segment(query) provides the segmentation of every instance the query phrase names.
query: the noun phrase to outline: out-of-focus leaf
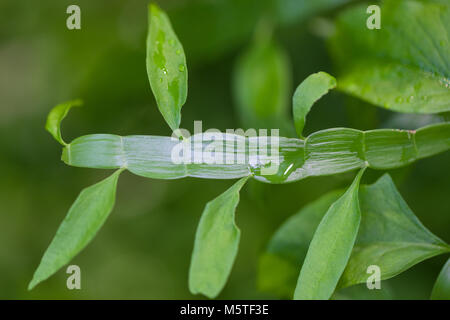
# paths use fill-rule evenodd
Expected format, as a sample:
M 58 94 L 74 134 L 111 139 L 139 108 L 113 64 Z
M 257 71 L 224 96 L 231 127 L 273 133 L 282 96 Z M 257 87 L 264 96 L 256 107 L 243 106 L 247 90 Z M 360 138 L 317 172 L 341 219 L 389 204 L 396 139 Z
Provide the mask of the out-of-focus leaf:
M 262 255 L 259 264 L 258 281 L 258 285 L 261 290 L 266 292 L 270 292 L 284 299 L 290 299 L 292 297 L 298 277 L 300 268 L 306 255 L 310 243 L 315 231 L 323 216 L 334 202 L 343 194 L 343 191 L 333 191 L 321 197 L 315 201 L 307 205 L 296 214 L 288 218 L 275 233 L 268 244 L 267 249 Z
M 55 236 L 45 252 L 39 265 L 28 287 L 29 290 L 33 289 L 37 284 L 47 279 L 65 265 L 87 245 L 92 240 L 107 218 L 114 207 L 117 182 L 122 169 L 121 169 L 102 181 L 83 190 L 71 207 L 67 215 L 59 227 Z
M 284 51 L 270 39 L 265 38 L 263 39 L 256 39 L 250 48 L 240 57 L 235 68 L 233 80 L 233 86 L 235 99 L 240 117 L 242 122 L 246 127 L 259 128 L 279 128 L 282 121 L 286 123 L 288 111 L 288 102 L 290 93 L 291 75 L 288 57 Z
M 431 296 L 431 299 L 436 300 L 450 300 L 450 259 L 448 259 L 438 276 L 438 277 L 434 285 Z
M 330 75 L 324 72 L 318 72 L 307 77 L 297 88 L 293 97 L 293 114 L 297 135 L 301 138 L 303 138 L 302 132 L 305 125 L 307 115 L 315 102 L 318 100 L 330 90 L 336 87 L 336 79 Z
M 450 247 L 424 227 L 405 202 L 396 188 L 390 176 L 386 174 L 372 185 L 362 187 L 360 191 L 361 207 L 363 214 L 363 219 L 357 241 L 346 269 L 340 281 L 340 288 L 366 282 L 368 277 L 367 268 L 371 265 L 377 265 L 381 272 L 381 279 L 388 279 L 408 269 L 412 266 L 431 257 L 450 251 Z
M 324 11 L 328 11 L 338 6 L 350 2 L 348 0 L 228 0 L 194 0 L 178 2 L 176 6 L 167 8 L 174 27 L 183 43 L 190 65 L 200 62 L 215 61 L 238 46 L 246 43 L 250 39 L 255 28 L 261 19 L 269 16 L 276 23 L 283 25 L 303 22 L 309 18 Z
M 351 0 L 316 0 L 312 1 L 310 0 L 274 0 L 276 10 L 279 20 L 281 24 L 297 23 L 303 21 L 307 18 L 322 11 L 329 10 L 344 4 Z
M 181 109 L 185 102 L 187 95 L 187 69 L 186 60 L 183 48 L 174 31 L 166 14 L 154 4 L 149 5 L 149 27 L 147 41 L 147 57 L 146 59 L 148 78 L 159 109 L 168 124 L 172 130 L 178 129 L 181 119 Z
M 364 170 L 362 168 L 355 178 L 352 184 L 344 194 L 336 201 L 330 207 L 317 228 L 312 239 L 298 278 L 297 286 L 294 293 L 294 299 L 298 300 L 313 299 L 329 299 L 332 295 L 350 257 L 357 235 L 361 218 L 358 196 L 359 183 Z
M 168 9 L 174 27 L 182 41 L 191 65 L 200 62 L 200 63 L 215 61 L 240 45 L 246 43 L 251 36 L 254 29 L 260 19 L 267 11 L 273 0 L 220 0 L 216 1 L 206 0 L 196 0 L 187 2 L 183 1 Z
M 366 19 L 370 16 L 366 13 L 367 5 L 355 6 L 340 16 L 337 22 L 337 32 L 331 40 L 331 47 L 341 72 L 338 78 L 338 89 L 385 108 L 402 112 L 425 113 L 436 113 L 450 110 L 450 6 L 450 2 L 424 1 L 386 0 L 381 7 L 381 29 L 369 30 L 366 26 Z
M 334 300 L 390 300 L 394 299 L 393 289 L 386 283 L 382 281 L 380 289 L 376 289 L 370 290 L 368 289 L 366 284 L 362 284 L 344 288 L 336 290 L 331 299 Z
M 189 289 L 194 294 L 200 293 L 210 298 L 216 297 L 225 285 L 232 268 L 238 249 L 240 237 L 240 231 L 235 223 L 235 212 L 239 199 L 239 192 L 249 177 L 246 177 L 241 179 L 221 195 L 207 203 L 199 223 L 195 238 L 194 246 L 189 273 Z
M 82 105 L 82 101 L 79 99 L 59 104 L 52 109 L 48 115 L 45 128 L 60 144 L 64 146 L 67 145 L 62 138 L 61 134 L 61 130 L 60 128 L 62 120 L 65 118 L 69 111 L 73 107 L 77 107 Z
M 386 174 L 373 184 L 360 187 L 359 195 L 361 207 L 361 224 L 357 239 L 351 256 L 338 287 L 343 287 L 358 283 L 365 283 L 370 275 L 366 273 L 368 265 L 378 265 L 381 270 L 381 279 L 387 279 L 430 257 L 449 251 L 449 247 L 424 227 L 411 211 L 399 194 L 389 175 Z M 259 283 L 262 290 L 274 293 L 284 298 L 291 296 L 294 290 L 296 273 L 302 264 L 313 233 L 327 209 L 342 193 L 342 191 L 333 191 L 313 202 L 288 219 L 278 230 L 269 243 L 267 250 L 263 255 L 260 262 Z M 367 254 L 364 261 L 358 258 L 363 252 Z M 279 276 L 283 269 L 287 271 L 283 276 Z

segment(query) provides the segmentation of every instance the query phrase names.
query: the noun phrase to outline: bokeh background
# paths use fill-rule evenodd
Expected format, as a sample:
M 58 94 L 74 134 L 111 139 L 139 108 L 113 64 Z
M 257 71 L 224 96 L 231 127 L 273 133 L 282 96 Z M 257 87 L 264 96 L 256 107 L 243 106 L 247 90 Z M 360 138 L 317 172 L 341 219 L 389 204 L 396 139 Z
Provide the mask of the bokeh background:
M 63 124 L 62 134 L 68 141 L 80 135 L 96 133 L 171 135 L 170 131 L 158 111 L 150 89 L 145 67 L 145 41 L 147 26 L 147 0 L 121 1 L 117 0 L 51 1 L 0 0 L 0 299 L 192 299 L 187 286 L 188 270 L 196 227 L 205 203 L 224 191 L 233 182 L 190 178 L 172 181 L 149 180 L 125 172 L 120 178 L 115 209 L 92 243 L 71 262 L 82 267 L 82 289 L 69 291 L 66 287 L 67 274 L 62 270 L 29 293 L 26 288 L 41 257 L 70 206 L 81 189 L 109 175 L 106 171 L 68 167 L 60 161 L 61 148 L 44 129 L 47 113 L 56 103 L 82 97 L 86 106 L 72 111 Z M 333 74 L 334 69 L 324 36 L 332 31 L 333 19 L 339 11 L 355 2 L 342 0 L 166 0 L 157 2 L 169 15 L 186 52 L 189 71 L 189 95 L 183 110 L 182 127 L 192 131 L 194 120 L 202 120 L 204 129 L 215 128 L 221 129 L 241 127 L 232 92 L 232 72 L 237 59 L 248 46 L 261 17 L 269 17 L 275 24 L 274 38 L 289 56 L 292 73 L 292 91 L 308 74 L 322 70 Z M 229 281 L 219 299 L 275 298 L 257 289 L 257 261 L 271 235 L 283 221 L 306 204 L 330 190 L 348 185 L 354 172 L 327 177 L 317 177 L 286 185 L 268 185 L 252 181 L 243 190 L 237 213 L 237 222 L 242 232 L 240 250 Z M 400 191 L 414 212 L 429 229 L 444 240 L 450 243 L 450 165 L 450 153 L 448 152 L 390 172 Z M 417 127 L 431 120 L 426 116 L 408 116 L 385 111 L 338 92 L 332 92 L 319 101 L 308 117 L 307 133 L 324 128 L 342 126 L 364 129 L 384 127 Z M 447 257 L 441 256 L 422 262 L 396 278 L 386 281 L 390 297 L 397 299 L 428 298 L 434 281 Z M 82 30 L 66 29 L 66 7 L 75 3 L 81 7 Z M 363 182 L 372 183 L 382 172 L 368 170 Z

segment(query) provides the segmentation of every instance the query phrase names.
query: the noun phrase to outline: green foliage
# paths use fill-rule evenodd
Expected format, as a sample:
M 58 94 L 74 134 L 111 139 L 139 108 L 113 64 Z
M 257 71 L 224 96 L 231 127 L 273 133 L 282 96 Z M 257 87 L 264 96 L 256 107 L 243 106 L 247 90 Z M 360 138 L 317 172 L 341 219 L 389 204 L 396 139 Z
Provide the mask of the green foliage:
M 279 153 L 280 164 L 277 174 L 264 174 L 262 169 L 268 164 L 266 160 L 253 156 L 271 148 L 271 142 L 230 133 L 223 142 L 223 158 L 245 158 L 244 163 L 197 163 L 193 161 L 174 163 L 172 156 L 173 149 L 192 141 L 188 136 L 181 140 L 158 136 L 97 134 L 82 136 L 67 144 L 61 138 L 60 124 L 71 107 L 81 104 L 78 100 L 56 106 L 49 114 L 46 128 L 63 147 L 62 161 L 71 166 L 118 170 L 112 176 L 82 191 L 58 230 L 33 277 L 29 289 L 52 275 L 86 246 L 102 225 L 113 208 L 118 177 L 125 168 L 135 174 L 149 178 L 170 179 L 192 177 L 216 179 L 241 179 L 221 195 L 207 204 L 202 215 L 196 234 L 189 275 L 189 290 L 214 299 L 224 287 L 231 271 L 239 247 L 240 232 L 235 223 L 235 212 L 239 199 L 239 191 L 250 177 L 269 183 L 287 183 L 311 176 L 330 175 L 357 169 L 361 169 L 346 192 L 336 191 L 321 198 L 290 219 L 275 235 L 261 261 L 260 283 L 262 288 L 294 299 L 323 299 L 361 296 L 356 287 L 337 292 L 336 288 L 343 288 L 366 282 L 367 266 L 374 264 L 380 266 L 382 279 L 387 279 L 430 257 L 450 251 L 450 247 L 424 227 L 404 202 L 389 176 L 385 176 L 373 185 L 358 187 L 365 168 L 392 169 L 447 150 L 450 146 L 450 122 L 435 124 L 415 130 L 382 129 L 363 131 L 346 128 L 330 128 L 302 137 L 307 115 L 314 103 L 336 85 L 336 79 L 323 71 L 310 76 L 298 86 L 293 98 L 293 113 L 296 130 L 301 139 L 280 137 Z M 450 110 L 449 99 L 449 5 L 441 1 L 388 1 L 383 7 L 383 30 L 366 30 L 364 26 L 367 15 L 361 6 L 350 9 L 339 19 L 332 46 L 342 73 L 338 88 L 377 105 L 403 112 L 434 113 Z M 239 61 L 234 74 L 234 90 L 240 116 L 245 125 L 255 127 L 286 127 L 288 98 L 291 74 L 287 55 L 270 37 L 257 37 L 255 42 Z M 187 98 L 187 68 L 184 50 L 173 29 L 167 15 L 155 5 L 150 5 L 146 62 L 149 81 L 160 112 L 172 130 L 178 129 L 181 121 L 181 109 Z M 293 11 L 277 12 L 278 23 L 288 22 L 293 16 L 317 11 L 325 5 L 339 5 L 347 0 L 326 0 L 314 2 L 282 0 L 272 3 L 278 9 L 289 3 Z M 446 297 L 448 262 L 437 281 L 432 297 Z M 235 141 L 244 142 L 245 150 L 236 148 Z M 210 144 L 202 142 L 201 152 Z
M 306 117 L 315 102 L 318 100 L 330 90 L 336 87 L 336 79 L 325 72 L 318 72 L 307 77 L 297 88 L 293 97 L 293 114 L 296 130 L 299 137 L 304 138 L 302 133 L 306 122 Z
M 218 197 L 207 203 L 201 218 L 197 229 L 189 274 L 189 289 L 194 294 L 200 293 L 210 298 L 216 297 L 225 285 L 232 268 L 238 249 L 240 238 L 240 231 L 235 222 L 235 211 L 239 201 L 239 192 L 249 177 L 241 179 L 231 187 Z
M 344 193 L 341 190 L 328 193 L 316 200 L 308 204 L 296 214 L 292 216 L 278 228 L 267 245 L 267 249 L 263 252 L 260 258 L 258 277 L 258 285 L 261 290 L 266 292 L 270 292 L 281 298 L 286 299 L 292 298 L 297 281 L 300 269 L 306 255 L 310 243 L 316 229 L 324 215 L 332 204 Z
M 314 234 L 301 269 L 294 295 L 294 299 L 298 300 L 313 299 L 329 299 L 334 291 L 341 275 L 344 270 L 353 248 L 357 235 L 361 218 L 358 195 L 359 183 L 364 170 L 363 168 L 355 178 L 352 184 L 346 192 L 336 201 L 332 204 L 325 215 L 322 219 Z
M 424 227 L 401 197 L 392 180 L 388 175 L 385 175 L 372 185 L 362 187 L 360 192 L 361 206 L 364 222 L 361 226 L 356 245 L 340 282 L 341 287 L 349 286 L 360 283 L 364 283 L 367 279 L 367 267 L 373 263 L 381 268 L 381 279 L 388 279 L 406 270 L 412 266 L 424 260 L 450 251 L 450 247 Z
M 149 29 L 147 41 L 147 56 L 146 60 L 148 76 L 152 90 L 157 102 L 158 107 L 165 120 L 173 131 L 178 129 L 181 121 L 181 109 L 185 102 L 187 97 L 187 68 L 185 54 L 182 46 L 171 26 L 170 21 L 166 14 L 154 4 L 149 5 Z
M 448 259 L 438 276 L 438 277 L 434 285 L 431 296 L 431 299 L 436 300 L 450 300 L 450 259 Z
M 84 189 L 70 208 L 68 213 L 58 229 L 56 234 L 46 251 L 28 287 L 29 290 L 33 289 L 37 284 L 45 280 L 56 272 L 67 263 L 76 255 L 92 240 L 107 218 L 112 210 L 114 206 L 117 182 L 120 174 L 123 170 L 118 170 L 109 177 L 96 184 Z
M 338 81 L 338 89 L 377 105 L 394 111 L 421 113 L 436 113 L 450 110 L 450 66 L 449 62 L 450 48 L 449 38 L 450 30 L 450 2 L 389 0 L 381 5 L 381 30 L 370 30 L 365 27 L 368 16 L 366 12 L 367 4 L 353 7 L 344 12 L 337 20 L 337 32 L 331 40 L 332 53 L 341 71 Z
M 62 160 L 70 166 L 107 169 L 126 167 L 132 173 L 150 178 L 167 179 L 183 178 L 188 176 L 206 178 L 234 179 L 252 174 L 255 179 L 270 183 L 285 183 L 299 180 L 311 176 L 329 175 L 367 167 L 377 169 L 388 169 L 407 165 L 417 160 L 448 150 L 450 146 L 450 123 L 438 123 L 415 130 L 381 129 L 366 131 L 344 128 L 335 128 L 318 131 L 310 135 L 304 140 L 280 137 L 279 144 L 280 167 L 277 173 L 272 175 L 264 174 L 261 170 L 262 163 L 250 163 L 250 155 L 270 147 L 270 143 L 265 144 L 260 141 L 257 149 L 250 148 L 251 144 L 256 146 L 256 137 L 245 138 L 246 150 L 237 149 L 235 142 L 244 139 L 241 135 L 230 135 L 225 139 L 215 141 L 224 143 L 223 157 L 246 157 L 244 163 L 229 164 L 223 163 L 208 164 L 204 163 L 196 163 L 191 159 L 190 163 L 174 163 L 171 156 L 173 147 L 181 143 L 168 137 L 154 136 L 122 136 L 101 134 L 88 135 L 77 138 L 63 149 Z M 211 142 L 203 141 L 202 150 L 206 148 Z M 192 136 L 184 142 L 192 142 Z
M 48 115 L 46 124 L 45 129 L 63 146 L 67 145 L 62 138 L 61 134 L 61 130 L 60 128 L 62 120 L 65 118 L 69 111 L 73 107 L 77 107 L 82 105 L 82 101 L 78 99 L 78 100 L 69 101 L 69 102 L 62 103 L 54 107 Z
M 238 111 L 242 122 L 246 127 L 259 128 L 278 127 L 286 125 L 287 121 L 288 102 L 289 98 L 291 82 L 291 74 L 289 61 L 285 52 L 269 37 L 261 38 L 257 36 L 250 48 L 240 57 L 235 68 L 233 83 L 233 89 Z
M 316 0 L 312 1 L 308 0 L 274 0 L 274 5 L 278 14 L 278 18 L 281 24 L 297 23 L 314 14 L 316 14 L 322 11 L 329 10 L 333 8 L 345 4 L 351 0 Z
M 373 184 L 366 186 L 361 186 L 359 194 L 361 214 L 361 224 L 353 251 L 345 270 L 338 284 L 340 288 L 366 282 L 368 275 L 366 271 L 369 265 L 376 265 L 380 267 L 381 273 L 381 279 L 387 279 L 396 275 L 424 260 L 450 251 L 450 247 L 425 228 L 409 208 L 396 189 L 390 176 L 386 174 Z M 333 191 L 313 202 L 288 219 L 278 230 L 269 243 L 266 251 L 260 259 L 259 283 L 262 290 L 272 292 L 282 297 L 290 297 L 294 289 L 296 276 L 303 261 L 314 231 L 330 205 L 340 197 L 343 191 Z M 281 275 L 274 278 L 273 274 Z

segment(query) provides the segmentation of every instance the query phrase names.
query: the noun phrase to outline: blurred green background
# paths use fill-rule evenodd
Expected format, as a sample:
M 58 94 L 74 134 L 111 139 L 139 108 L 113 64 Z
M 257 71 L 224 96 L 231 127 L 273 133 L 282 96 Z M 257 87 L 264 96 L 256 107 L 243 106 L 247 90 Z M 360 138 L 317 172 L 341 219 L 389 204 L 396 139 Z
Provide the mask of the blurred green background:
M 65 166 L 60 160 L 61 148 L 44 129 L 47 113 L 56 103 L 82 97 L 86 106 L 74 110 L 64 122 L 62 132 L 67 141 L 84 134 L 97 133 L 170 135 L 170 131 L 158 111 L 149 86 L 145 66 L 145 39 L 147 27 L 147 0 L 49 1 L 0 0 L 0 213 L 0 299 L 192 299 L 187 286 L 188 270 L 196 227 L 204 205 L 231 185 L 231 181 L 204 180 L 191 178 L 172 181 L 151 180 L 125 173 L 120 178 L 115 209 L 93 242 L 71 262 L 81 267 L 82 289 L 69 291 L 66 287 L 67 274 L 62 270 L 29 293 L 26 288 L 41 257 L 70 206 L 81 189 L 107 176 L 109 172 Z M 262 17 L 268 18 L 277 26 L 274 36 L 278 44 L 285 49 L 290 59 L 293 90 L 308 74 L 322 70 L 334 74 L 324 35 L 332 31 L 333 16 L 353 1 L 337 0 L 306 1 L 298 0 L 167 0 L 157 2 L 169 15 L 186 52 L 189 71 L 189 95 L 183 110 L 182 127 L 192 131 L 194 120 L 203 120 L 203 128 L 241 128 L 232 93 L 232 71 L 237 59 L 248 46 L 256 26 Z M 237 212 L 237 222 L 242 232 L 240 250 L 229 281 L 219 299 L 275 298 L 269 294 L 258 291 L 256 280 L 258 259 L 271 235 L 285 219 L 306 204 L 330 190 L 348 185 L 355 173 L 327 177 L 317 177 L 286 185 L 267 185 L 253 181 L 244 188 Z M 446 242 L 450 242 L 450 187 L 450 152 L 390 172 L 405 199 L 424 225 Z M 405 116 L 382 110 L 337 92 L 332 92 L 319 101 L 308 117 L 306 132 L 337 126 L 371 129 L 384 126 L 417 127 L 428 121 L 427 116 Z M 393 299 L 428 298 L 435 278 L 447 257 L 441 256 L 426 261 L 388 282 Z M 66 7 L 75 3 L 81 7 L 82 30 L 66 29 Z M 363 182 L 372 183 L 382 172 L 368 170 Z

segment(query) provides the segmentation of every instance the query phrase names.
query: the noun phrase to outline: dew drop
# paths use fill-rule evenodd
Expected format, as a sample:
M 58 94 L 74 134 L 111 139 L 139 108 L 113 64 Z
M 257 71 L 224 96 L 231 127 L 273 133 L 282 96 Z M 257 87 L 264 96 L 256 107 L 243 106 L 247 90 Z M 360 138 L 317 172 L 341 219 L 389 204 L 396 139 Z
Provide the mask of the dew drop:
M 395 102 L 400 103 L 404 102 L 403 101 L 403 98 L 401 97 L 397 97 L 395 100 Z
M 185 70 L 185 69 L 184 65 L 180 64 L 178 68 L 180 72 L 184 72 Z

